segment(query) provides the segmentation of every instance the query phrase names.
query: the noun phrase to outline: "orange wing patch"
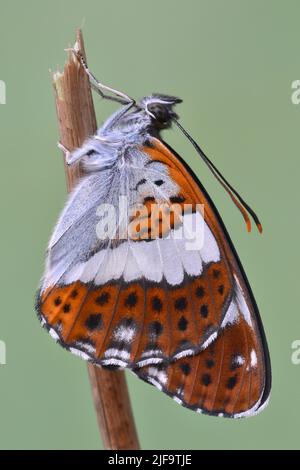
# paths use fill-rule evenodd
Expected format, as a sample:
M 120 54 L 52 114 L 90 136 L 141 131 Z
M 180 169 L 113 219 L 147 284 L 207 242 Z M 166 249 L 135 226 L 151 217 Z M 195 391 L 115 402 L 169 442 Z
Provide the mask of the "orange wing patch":
M 262 405 L 261 400 L 265 385 L 262 353 L 253 331 L 241 316 L 238 322 L 228 327 L 221 332 L 217 340 L 196 356 L 182 358 L 172 364 L 166 365 L 146 367 L 134 371 L 141 378 L 156 386 L 172 397 L 179 403 L 195 411 L 230 417 L 241 417 L 252 409 L 252 415 Z
M 216 216 L 213 210 L 208 203 L 206 196 L 202 192 L 191 175 L 186 170 L 183 165 L 167 147 L 158 139 L 152 138 L 149 146 L 144 146 L 141 150 L 150 156 L 153 162 L 160 162 L 166 165 L 170 176 L 177 184 L 180 188 L 180 192 L 170 197 L 170 203 L 173 204 L 175 203 L 180 205 L 183 213 L 185 205 L 191 206 L 194 212 L 196 204 L 203 204 L 205 211 L 205 219 L 217 240 L 222 247 L 222 238 L 218 221 Z
M 141 283 L 122 284 L 118 282 L 98 287 L 77 282 L 69 285 L 47 289 L 40 297 L 38 307 L 43 321 L 52 334 L 64 347 L 83 352 L 91 360 L 101 365 L 110 365 L 134 367 L 167 361 L 199 351 L 208 338 L 217 333 L 232 296 L 230 280 L 222 263 L 212 263 L 201 276 L 192 280 L 187 279 L 183 285 L 171 288 L 164 284 L 147 283 L 144 279 Z

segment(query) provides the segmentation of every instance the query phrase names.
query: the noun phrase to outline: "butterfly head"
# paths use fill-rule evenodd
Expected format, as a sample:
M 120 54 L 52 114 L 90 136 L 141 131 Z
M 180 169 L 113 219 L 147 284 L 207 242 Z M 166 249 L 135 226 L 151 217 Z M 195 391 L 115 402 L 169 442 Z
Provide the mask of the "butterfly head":
M 151 123 L 154 127 L 158 129 L 162 129 L 170 127 L 173 118 L 178 118 L 177 114 L 173 110 L 174 105 L 182 102 L 182 99 L 172 96 L 165 95 L 159 94 L 153 94 L 142 99 L 139 104 L 140 108 L 142 108 L 151 119 Z

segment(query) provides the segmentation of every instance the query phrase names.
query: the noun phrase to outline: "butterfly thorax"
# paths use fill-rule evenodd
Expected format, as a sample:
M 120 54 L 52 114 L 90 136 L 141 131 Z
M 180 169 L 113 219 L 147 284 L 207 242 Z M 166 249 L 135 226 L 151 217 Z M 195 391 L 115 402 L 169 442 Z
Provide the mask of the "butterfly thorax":
M 141 147 L 153 137 L 159 137 L 160 131 L 170 127 L 173 118 L 177 116 L 172 109 L 175 104 L 181 101 L 177 98 L 169 96 L 156 94 L 144 98 L 137 104 L 133 106 L 122 107 L 106 120 L 103 125 L 99 128 L 95 136 L 87 140 L 80 150 L 82 156 L 85 156 L 83 163 L 87 171 L 95 171 L 107 164 L 115 164 L 120 160 L 124 159 L 130 151 Z

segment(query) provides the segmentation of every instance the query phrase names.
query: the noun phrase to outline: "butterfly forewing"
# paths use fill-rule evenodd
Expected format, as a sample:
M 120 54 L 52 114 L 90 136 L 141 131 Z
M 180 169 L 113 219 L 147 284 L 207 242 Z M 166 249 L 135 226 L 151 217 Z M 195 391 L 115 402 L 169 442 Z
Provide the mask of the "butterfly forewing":
M 90 202 L 89 212 L 94 214 L 92 218 L 84 213 L 79 217 L 73 207 L 80 206 L 81 199 L 90 187 L 88 179 L 92 177 L 92 183 L 101 186 L 101 174 L 89 177 L 81 183 L 81 191 L 71 198 L 72 207 L 65 210 L 50 243 L 48 269 L 40 299 L 40 310 L 46 324 L 66 347 L 81 350 L 93 360 L 103 365 L 112 364 L 132 367 L 161 362 L 201 350 L 208 340 L 216 335 L 227 310 L 232 294 L 232 278 L 223 248 L 218 242 L 213 231 L 213 224 L 204 223 L 205 244 L 195 249 L 188 249 L 185 237 L 178 237 L 177 233 L 187 220 L 195 216 L 199 197 L 196 186 L 189 185 L 184 174 L 176 165 L 176 161 L 153 146 L 145 147 L 128 162 L 129 169 L 115 170 L 113 177 L 105 172 L 105 176 L 112 184 L 103 183 L 101 194 L 94 198 L 94 205 Z M 129 211 L 128 222 L 132 229 L 128 239 L 116 241 L 111 239 L 97 241 L 95 231 L 97 205 L 111 201 L 116 205 L 116 187 L 120 188 L 120 194 L 126 197 L 134 210 Z M 167 208 L 170 214 L 166 222 L 163 213 Z M 184 213 L 185 203 L 189 213 Z

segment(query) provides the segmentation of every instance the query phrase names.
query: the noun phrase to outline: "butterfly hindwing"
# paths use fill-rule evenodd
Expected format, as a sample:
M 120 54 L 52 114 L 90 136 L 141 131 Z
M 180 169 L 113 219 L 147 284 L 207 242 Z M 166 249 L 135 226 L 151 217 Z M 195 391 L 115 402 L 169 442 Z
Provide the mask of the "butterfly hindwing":
M 242 315 L 238 314 L 233 323 L 228 323 L 220 333 L 216 340 L 209 344 L 206 349 L 196 355 L 182 358 L 169 364 L 151 365 L 134 370 L 136 374 L 145 381 L 155 386 L 170 396 L 178 403 L 197 412 L 215 415 L 238 418 L 255 414 L 266 405 L 268 393 L 264 394 L 266 387 L 263 353 L 255 332 Z
M 49 245 L 47 265 L 42 287 L 38 297 L 38 308 L 42 322 L 54 338 L 72 352 L 99 365 L 133 368 L 144 379 L 153 382 L 153 375 L 167 376 L 167 382 L 160 385 L 164 390 L 188 406 L 212 413 L 219 412 L 228 415 L 236 415 L 257 404 L 262 393 L 269 388 L 268 355 L 256 305 L 244 274 L 221 220 L 203 188 L 174 152 L 157 139 L 153 138 L 146 146 L 128 152 L 126 164 L 116 161 L 108 168 L 85 177 L 72 195 L 59 221 Z M 97 236 L 96 227 L 100 217 L 98 208 L 101 204 L 120 205 L 120 197 L 125 197 L 128 213 L 124 216 L 119 214 L 115 231 L 102 238 Z M 194 223 L 202 225 L 203 244 L 190 247 L 192 239 L 183 231 L 183 236 L 177 236 L 181 229 L 190 230 Z M 211 382 L 206 386 L 198 381 L 206 375 L 204 363 L 208 361 L 214 350 L 216 367 L 210 373 Z M 243 357 L 244 361 L 234 374 L 229 368 L 234 355 Z M 240 388 L 225 386 L 236 373 Z M 234 397 L 237 402 L 224 404 L 219 397 Z M 251 350 L 256 354 L 256 367 L 251 367 Z M 162 215 L 165 210 L 171 214 L 167 222 Z M 126 232 L 130 235 L 126 238 L 119 237 Z M 186 375 L 184 363 L 191 372 Z M 250 389 L 246 399 L 246 386 Z M 88 202 L 84 211 L 86 197 Z

